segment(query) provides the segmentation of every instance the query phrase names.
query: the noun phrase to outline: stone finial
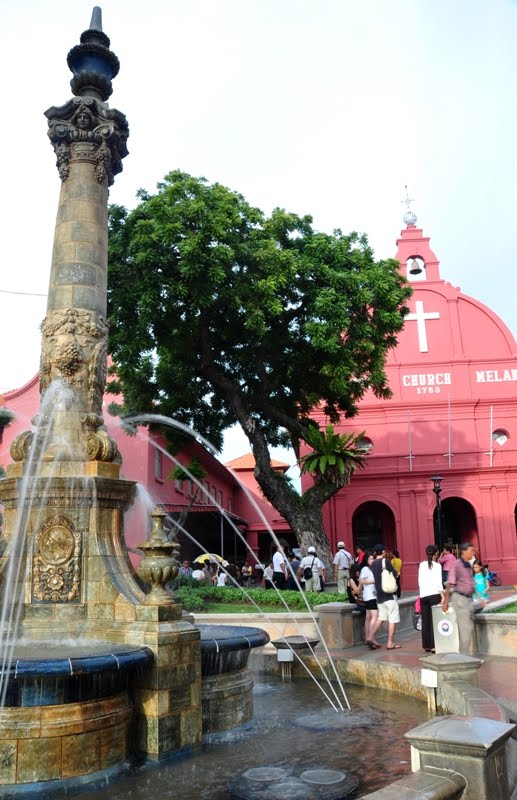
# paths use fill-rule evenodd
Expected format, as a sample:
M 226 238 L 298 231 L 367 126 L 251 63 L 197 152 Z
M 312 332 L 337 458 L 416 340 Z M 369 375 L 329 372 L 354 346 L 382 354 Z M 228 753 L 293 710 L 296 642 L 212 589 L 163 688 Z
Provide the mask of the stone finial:
M 95 6 L 92 11 L 92 15 L 90 25 L 90 30 L 95 30 L 102 31 L 102 12 L 101 7 Z
M 169 605 L 175 603 L 175 599 L 171 591 L 165 589 L 165 584 L 175 578 L 178 573 L 179 566 L 177 556 L 180 548 L 178 543 L 167 539 L 163 527 L 164 519 L 167 515 L 161 509 L 155 508 L 151 514 L 152 526 L 150 535 L 146 542 L 138 546 L 145 554 L 138 568 L 138 573 L 143 581 L 151 585 L 151 590 L 146 597 L 146 605 Z

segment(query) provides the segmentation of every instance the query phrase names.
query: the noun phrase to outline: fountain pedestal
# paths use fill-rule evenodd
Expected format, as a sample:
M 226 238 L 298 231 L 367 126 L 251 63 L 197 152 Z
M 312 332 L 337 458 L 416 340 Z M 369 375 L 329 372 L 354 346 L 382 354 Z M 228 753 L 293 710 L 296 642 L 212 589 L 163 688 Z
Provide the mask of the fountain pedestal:
M 153 652 L 152 663 L 122 686 L 114 680 L 112 695 L 96 696 L 96 684 L 105 685 L 110 668 L 102 654 L 96 666 L 99 681 L 91 681 L 91 696 L 80 698 L 72 710 L 71 703 L 49 703 L 49 691 L 42 692 L 40 704 L 0 709 L 0 781 L 7 784 L 59 780 L 98 773 L 105 763 L 89 754 L 108 750 L 117 764 L 130 756 L 130 741 L 125 734 L 129 718 L 136 719 L 136 747 L 149 758 L 158 758 L 199 743 L 201 736 L 200 683 L 201 679 L 199 630 L 181 618 L 181 608 L 162 586 L 175 569 L 166 563 L 175 547 L 152 535 L 147 547 L 149 595 L 139 587 L 124 544 L 123 516 L 133 499 L 135 484 L 120 479 L 120 454 L 103 426 L 102 404 L 105 388 L 107 343 L 108 194 L 116 174 L 121 171 L 129 130 L 125 115 L 107 104 L 120 65 L 102 28 L 100 8 L 95 8 L 90 25 L 68 56 L 74 97 L 62 106 L 47 109 L 48 136 L 53 146 L 61 187 L 55 230 L 46 317 L 42 324 L 40 384 L 42 402 L 32 431 L 24 431 L 13 441 L 6 480 L 0 480 L 0 501 L 5 507 L 0 564 L 0 594 L 3 602 L 0 629 L 5 655 L 0 681 L 13 678 L 9 671 L 13 655 L 10 640 L 17 636 L 30 637 L 41 650 L 38 680 L 43 687 L 55 666 L 43 647 L 43 641 L 89 639 L 109 654 L 115 644 L 134 645 L 137 651 Z M 59 747 L 55 736 L 43 745 L 43 724 L 62 731 Z M 121 721 L 117 731 L 108 732 L 115 717 Z

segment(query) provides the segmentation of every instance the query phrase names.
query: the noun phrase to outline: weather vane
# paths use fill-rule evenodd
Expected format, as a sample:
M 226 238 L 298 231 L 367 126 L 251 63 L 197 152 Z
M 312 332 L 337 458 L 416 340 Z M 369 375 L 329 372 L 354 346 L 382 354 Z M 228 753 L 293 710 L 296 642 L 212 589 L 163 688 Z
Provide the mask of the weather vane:
M 405 199 L 401 202 L 406 205 L 406 212 L 403 217 L 403 220 L 406 225 L 415 225 L 417 221 L 417 217 L 413 210 L 412 211 L 411 204 L 415 201 L 409 197 L 407 184 L 405 186 L 405 190 L 406 194 Z

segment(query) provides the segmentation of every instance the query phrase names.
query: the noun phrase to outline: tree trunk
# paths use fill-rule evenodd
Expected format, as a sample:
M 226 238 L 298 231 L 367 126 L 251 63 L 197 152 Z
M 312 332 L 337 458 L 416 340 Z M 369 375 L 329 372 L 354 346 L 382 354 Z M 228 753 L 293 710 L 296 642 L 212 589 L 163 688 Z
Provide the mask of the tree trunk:
M 332 557 L 328 540 L 323 528 L 322 507 L 326 501 L 338 491 L 341 487 L 324 480 L 319 481 L 302 497 L 273 469 L 266 437 L 257 420 L 250 415 L 238 390 L 227 377 L 219 372 L 212 363 L 209 348 L 204 344 L 205 360 L 201 371 L 206 377 L 226 393 L 238 421 L 250 443 L 255 460 L 254 475 L 266 499 L 274 506 L 290 525 L 304 554 L 309 546 L 316 546 L 318 555 L 325 565 L 328 578 L 332 576 Z M 300 434 L 300 425 L 293 420 L 284 420 L 283 425 L 292 433 Z
M 282 515 L 290 525 L 297 538 L 300 547 L 305 555 L 309 546 L 316 547 L 318 556 L 325 565 L 328 579 L 333 578 L 332 563 L 333 558 L 330 548 L 330 544 L 324 530 L 322 508 L 325 501 L 337 491 L 337 487 L 313 487 L 301 498 L 272 467 L 267 446 L 264 453 L 262 447 L 255 447 L 256 436 L 253 442 L 250 438 L 256 463 L 255 472 L 255 477 L 265 497 Z
M 282 514 L 290 524 L 297 537 L 299 545 L 302 549 L 303 555 L 307 555 L 307 550 L 309 546 L 314 546 L 317 552 L 317 556 L 323 561 L 326 569 L 327 581 L 333 580 L 333 569 L 332 564 L 333 558 L 328 539 L 323 526 L 322 511 L 321 507 L 306 507 L 302 507 L 294 510 L 290 520 L 286 514 Z

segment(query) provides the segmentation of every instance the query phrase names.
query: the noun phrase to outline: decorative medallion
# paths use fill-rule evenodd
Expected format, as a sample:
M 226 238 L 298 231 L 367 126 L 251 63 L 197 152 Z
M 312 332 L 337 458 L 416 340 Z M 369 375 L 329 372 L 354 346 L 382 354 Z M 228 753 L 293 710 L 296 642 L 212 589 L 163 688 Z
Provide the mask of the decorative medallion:
M 51 518 L 46 521 L 35 536 L 33 564 L 33 599 L 42 602 L 69 602 L 79 600 L 80 574 L 81 534 L 75 530 L 71 521 L 66 517 L 60 515 Z
M 67 528 L 55 525 L 43 533 L 40 540 L 40 548 L 41 554 L 49 564 L 61 564 L 71 558 L 74 548 L 74 540 L 71 531 Z

